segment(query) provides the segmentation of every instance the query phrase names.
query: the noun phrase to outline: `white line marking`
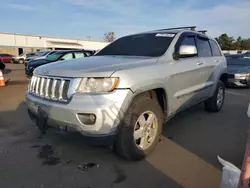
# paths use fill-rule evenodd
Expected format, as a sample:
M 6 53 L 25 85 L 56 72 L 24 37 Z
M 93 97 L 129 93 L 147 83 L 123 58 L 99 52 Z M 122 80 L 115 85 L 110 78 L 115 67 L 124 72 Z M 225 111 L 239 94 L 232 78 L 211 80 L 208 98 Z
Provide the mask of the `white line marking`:
M 248 95 L 235 92 L 227 91 L 226 92 L 226 93 L 234 95 L 242 96 L 246 97 L 250 97 Z

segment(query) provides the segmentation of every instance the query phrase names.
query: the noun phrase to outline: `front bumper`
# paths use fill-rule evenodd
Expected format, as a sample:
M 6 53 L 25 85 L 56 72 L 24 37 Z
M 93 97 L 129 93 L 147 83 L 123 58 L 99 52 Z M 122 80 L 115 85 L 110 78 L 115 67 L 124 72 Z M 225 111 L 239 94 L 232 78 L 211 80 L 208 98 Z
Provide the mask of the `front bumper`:
M 25 73 L 27 77 L 32 77 L 33 75 L 33 73 L 34 69 L 29 69 L 29 67 L 25 67 Z
M 128 89 L 120 89 L 108 94 L 75 94 L 69 103 L 65 104 L 58 102 L 51 101 L 37 97 L 30 93 L 26 92 L 26 104 L 30 113 L 36 118 L 38 118 L 38 106 L 46 113 L 47 119 L 47 125 L 60 129 L 65 130 L 65 129 L 79 132 L 86 136 L 96 137 L 100 137 L 115 134 L 118 126 L 123 118 L 124 112 L 126 111 L 132 97 L 132 92 Z M 93 125 L 89 125 L 83 124 L 79 117 L 79 114 L 95 114 L 96 120 Z
M 245 87 L 249 87 L 250 85 L 250 79 L 246 78 L 248 79 L 240 79 L 232 78 L 234 79 L 230 78 L 232 79 L 228 79 L 228 83 L 230 86 Z

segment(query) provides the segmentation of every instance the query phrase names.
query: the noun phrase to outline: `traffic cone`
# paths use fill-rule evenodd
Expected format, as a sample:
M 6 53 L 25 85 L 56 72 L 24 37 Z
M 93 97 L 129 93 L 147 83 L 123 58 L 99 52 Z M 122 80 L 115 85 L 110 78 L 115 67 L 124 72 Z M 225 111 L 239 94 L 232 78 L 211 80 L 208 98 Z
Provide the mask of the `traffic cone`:
M 5 83 L 4 78 L 2 72 L 2 70 L 0 70 L 0 87 L 6 86 L 5 85 Z

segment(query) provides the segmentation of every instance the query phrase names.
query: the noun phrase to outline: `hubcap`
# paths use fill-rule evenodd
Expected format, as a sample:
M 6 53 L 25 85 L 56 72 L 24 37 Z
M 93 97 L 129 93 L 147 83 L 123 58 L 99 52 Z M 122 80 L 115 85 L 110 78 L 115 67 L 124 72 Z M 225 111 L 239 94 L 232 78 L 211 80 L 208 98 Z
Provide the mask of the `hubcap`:
M 134 131 L 134 140 L 138 148 L 142 150 L 145 150 L 151 146 L 155 140 L 157 135 L 158 129 L 158 121 L 156 116 L 153 112 L 149 111 L 146 111 L 140 115 L 135 124 Z
M 224 92 L 222 87 L 220 87 L 218 91 L 217 98 L 217 107 L 220 108 L 223 102 L 223 98 L 224 98 L 223 94 Z

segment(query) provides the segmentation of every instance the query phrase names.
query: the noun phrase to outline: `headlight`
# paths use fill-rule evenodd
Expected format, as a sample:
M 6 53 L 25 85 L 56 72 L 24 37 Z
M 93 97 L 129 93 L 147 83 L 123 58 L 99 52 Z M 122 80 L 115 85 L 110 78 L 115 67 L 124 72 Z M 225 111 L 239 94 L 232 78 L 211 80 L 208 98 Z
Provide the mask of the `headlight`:
M 77 92 L 91 93 L 94 92 L 109 92 L 113 91 L 116 87 L 118 83 L 119 79 L 120 78 L 82 78 L 78 87 Z

